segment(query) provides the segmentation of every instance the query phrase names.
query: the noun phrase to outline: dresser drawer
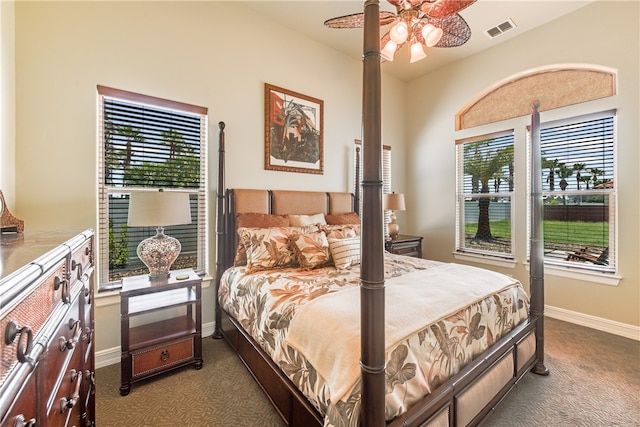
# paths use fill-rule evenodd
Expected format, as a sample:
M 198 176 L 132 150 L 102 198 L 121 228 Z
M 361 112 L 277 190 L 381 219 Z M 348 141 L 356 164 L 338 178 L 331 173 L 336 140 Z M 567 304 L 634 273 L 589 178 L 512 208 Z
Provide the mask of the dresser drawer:
M 59 375 L 66 371 L 66 367 L 73 354 L 75 359 L 82 361 L 80 356 L 83 352 L 76 349 L 81 346 L 82 332 L 82 323 L 79 310 L 80 298 L 76 298 L 74 302 L 69 309 L 63 316 L 61 321 L 49 344 L 48 351 L 44 354 L 47 372 L 51 373 L 46 376 L 44 380 L 44 384 L 41 384 L 42 390 L 47 397 L 55 392 L 56 385 L 59 380 Z M 75 353 L 78 353 L 77 358 Z
M 164 369 L 194 360 L 194 336 L 190 336 L 185 339 L 155 346 L 131 353 L 132 363 L 132 375 L 134 379 L 143 376 L 145 376 Z
M 24 385 L 24 387 L 10 408 L 4 420 L 0 420 L 0 425 L 7 426 L 21 426 L 31 420 L 35 420 L 37 425 L 39 425 L 37 418 L 36 393 L 36 375 L 33 371 L 29 378 Z
M 81 352 L 75 352 L 68 366 L 65 370 L 58 389 L 50 402 L 51 406 L 48 409 L 48 415 L 49 425 L 56 426 L 80 426 L 81 415 L 84 404 L 82 393 L 82 386 L 85 379 L 82 367 Z
M 68 302 L 70 289 L 66 280 L 66 260 L 62 260 L 55 265 L 53 270 L 41 279 L 32 287 L 33 291 L 18 305 L 10 310 L 0 321 L 0 332 L 4 335 L 11 322 L 18 329 L 24 328 L 29 329 L 35 343 L 37 335 L 45 324 L 55 307 L 62 303 L 63 298 Z M 21 344 L 21 349 L 25 350 L 26 339 L 17 336 L 11 344 L 2 345 L 0 372 L 0 378 L 4 378 L 7 373 L 17 364 L 17 347 Z

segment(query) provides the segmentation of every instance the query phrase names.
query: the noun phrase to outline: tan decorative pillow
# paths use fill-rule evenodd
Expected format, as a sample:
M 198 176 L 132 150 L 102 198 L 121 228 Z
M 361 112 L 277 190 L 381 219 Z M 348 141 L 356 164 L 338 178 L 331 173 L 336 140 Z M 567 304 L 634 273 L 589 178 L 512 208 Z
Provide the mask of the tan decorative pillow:
M 311 215 L 288 215 L 290 226 L 303 226 L 315 224 L 326 224 L 325 217 L 322 213 Z
M 327 214 L 325 216 L 326 223 L 332 225 L 356 224 L 360 225 L 360 218 L 356 212 L 348 212 L 350 213 L 339 214 L 335 215 Z
M 309 270 L 329 265 L 331 261 L 328 241 L 323 231 L 303 234 L 296 234 L 289 237 L 291 247 L 296 255 L 297 260 L 301 268 L 305 270 Z
M 344 269 L 352 267 L 354 265 L 360 264 L 360 237 L 352 237 L 354 238 L 336 239 L 328 239 L 330 250 L 334 265 L 338 269 Z
M 297 265 L 297 261 L 293 252 L 290 250 L 288 242 L 289 232 L 286 227 L 272 227 L 270 228 L 242 228 L 238 229 L 239 236 L 246 250 L 247 260 L 247 271 L 252 272 L 270 269 L 282 268 Z
M 258 228 L 281 227 L 285 227 L 289 226 L 289 219 L 287 215 L 275 215 L 260 213 L 238 213 L 236 216 L 236 228 Z M 234 266 L 242 266 L 247 264 L 246 250 L 240 238 L 238 241 L 236 252 L 234 259 Z
M 321 225 L 319 226 L 322 231 L 324 231 L 328 239 L 332 238 L 334 239 L 338 239 L 356 237 L 360 235 L 360 224 L 347 224 L 343 225 Z

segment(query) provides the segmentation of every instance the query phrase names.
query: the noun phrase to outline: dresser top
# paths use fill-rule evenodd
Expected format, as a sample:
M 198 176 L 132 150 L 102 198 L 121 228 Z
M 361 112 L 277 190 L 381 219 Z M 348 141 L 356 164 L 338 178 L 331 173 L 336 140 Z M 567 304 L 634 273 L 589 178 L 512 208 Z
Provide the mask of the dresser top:
M 7 276 L 64 243 L 73 237 L 79 234 L 83 230 L 64 230 L 62 231 L 30 232 L 0 234 L 0 282 Z

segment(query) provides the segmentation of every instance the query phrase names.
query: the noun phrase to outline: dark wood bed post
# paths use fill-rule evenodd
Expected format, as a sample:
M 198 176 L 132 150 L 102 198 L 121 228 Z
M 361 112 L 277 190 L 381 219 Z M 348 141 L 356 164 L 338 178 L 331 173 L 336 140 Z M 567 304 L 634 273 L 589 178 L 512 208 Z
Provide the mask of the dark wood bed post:
M 225 136 L 224 131 L 225 127 L 225 123 L 221 121 L 218 123 L 219 131 L 219 146 L 217 198 L 217 209 L 216 216 L 217 220 L 216 231 L 217 242 L 216 259 L 216 276 L 214 288 L 215 318 L 215 329 L 213 335 L 213 339 L 219 339 L 223 337 L 221 326 L 221 311 L 218 300 L 218 289 L 221 277 L 225 268 L 225 230 L 226 232 L 225 221 L 224 198 L 225 184 L 224 180 L 225 174 L 224 168 L 225 162 Z
M 361 359 L 360 363 L 362 379 L 361 426 L 385 426 L 385 325 L 384 252 L 382 208 L 381 127 L 381 82 L 379 42 L 380 38 L 379 17 L 379 0 L 367 0 L 364 4 L 363 72 L 363 198 L 361 244 L 361 274 L 360 297 L 361 319 Z
M 354 210 L 359 214 L 357 215 L 362 215 L 362 212 L 360 212 L 360 178 L 361 148 L 358 144 L 355 147 L 355 160 L 356 158 L 355 167 L 355 176 L 354 180 L 355 184 L 354 189 Z
M 530 287 L 531 299 L 530 314 L 536 317 L 536 355 L 537 361 L 532 370 L 535 374 L 548 375 L 550 370 L 544 365 L 544 255 L 542 194 L 541 171 L 540 123 L 539 112 L 539 101 L 535 100 L 531 105 L 532 109 L 531 130 L 531 170 L 532 182 L 530 203 L 532 207 L 530 241 Z

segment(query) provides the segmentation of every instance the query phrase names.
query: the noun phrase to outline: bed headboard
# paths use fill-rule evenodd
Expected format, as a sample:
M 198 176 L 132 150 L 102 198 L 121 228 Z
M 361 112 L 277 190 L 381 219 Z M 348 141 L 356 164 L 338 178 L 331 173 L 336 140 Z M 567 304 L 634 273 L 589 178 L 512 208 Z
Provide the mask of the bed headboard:
M 341 214 L 355 211 L 354 194 L 346 192 L 292 191 L 288 190 L 243 189 L 227 189 L 225 193 L 225 227 L 224 262 L 223 268 L 227 268 L 232 265 L 237 244 L 236 237 L 236 213 L 257 213 L 286 215 L 290 214 L 309 215 L 320 213 L 329 214 Z

